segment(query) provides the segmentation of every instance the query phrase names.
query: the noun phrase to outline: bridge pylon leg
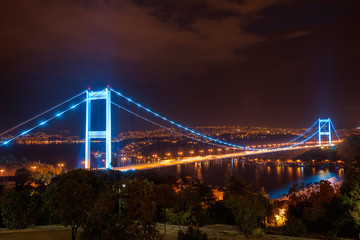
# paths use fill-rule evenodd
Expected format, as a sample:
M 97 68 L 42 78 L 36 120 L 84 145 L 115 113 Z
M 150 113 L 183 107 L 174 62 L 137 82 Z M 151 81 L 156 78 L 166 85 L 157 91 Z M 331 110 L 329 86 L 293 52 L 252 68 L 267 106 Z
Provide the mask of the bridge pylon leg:
M 319 137 L 318 143 L 320 147 L 322 144 L 322 136 L 327 136 L 328 138 L 328 144 L 331 145 L 332 145 L 331 126 L 331 119 L 330 118 L 326 119 L 319 119 L 318 122 L 318 139 Z
M 86 100 L 86 113 L 85 148 L 85 169 L 91 169 L 90 163 L 91 155 L 91 139 L 105 139 L 106 144 L 106 148 L 105 169 L 111 169 L 111 91 L 109 87 L 104 90 L 95 92 L 91 91 L 86 92 L 87 99 Z M 105 131 L 92 131 L 91 124 L 91 101 L 98 100 L 102 100 L 100 99 L 106 100 L 106 126 Z

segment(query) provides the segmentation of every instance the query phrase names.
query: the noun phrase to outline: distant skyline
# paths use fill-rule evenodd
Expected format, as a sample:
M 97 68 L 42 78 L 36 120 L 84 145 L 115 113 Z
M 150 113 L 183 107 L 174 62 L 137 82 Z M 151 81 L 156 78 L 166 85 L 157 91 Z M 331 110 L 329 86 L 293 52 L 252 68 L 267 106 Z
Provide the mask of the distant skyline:
M 360 43 L 360 2 L 356 0 L 342 1 L 326 0 L 188 0 L 178 1 L 156 0 L 73 0 L 53 1 L 31 0 L 5 0 L 0 7 L 0 75 L 1 83 L 0 108 L 1 114 L 0 133 L 27 119 L 88 88 L 101 89 L 108 84 L 155 111 L 187 126 L 226 125 L 249 126 L 288 127 L 295 128 L 308 127 L 318 118 L 331 117 L 337 128 L 360 126 L 360 73 L 359 69 Z M 71 113 L 64 122 L 71 123 L 70 130 L 76 129 L 83 125 L 84 109 L 77 113 Z M 66 129 L 63 125 L 55 124 L 54 129 Z M 69 120 L 75 116 L 82 116 L 77 121 Z M 120 120 L 123 126 L 127 120 Z

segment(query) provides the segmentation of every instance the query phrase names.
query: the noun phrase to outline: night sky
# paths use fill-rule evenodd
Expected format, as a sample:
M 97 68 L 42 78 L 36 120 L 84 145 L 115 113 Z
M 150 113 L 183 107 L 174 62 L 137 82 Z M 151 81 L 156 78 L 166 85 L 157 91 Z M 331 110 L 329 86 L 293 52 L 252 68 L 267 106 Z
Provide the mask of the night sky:
M 320 117 L 331 117 L 337 127 L 360 126 L 360 0 L 340 0 L 336 1 L 326 0 L 164 0 L 2 0 L 0 10 L 0 79 L 1 83 L 0 108 L 1 115 L 0 132 L 5 130 L 90 87 L 101 90 L 108 84 L 157 112 L 188 126 L 221 125 L 238 125 L 280 127 L 307 127 Z

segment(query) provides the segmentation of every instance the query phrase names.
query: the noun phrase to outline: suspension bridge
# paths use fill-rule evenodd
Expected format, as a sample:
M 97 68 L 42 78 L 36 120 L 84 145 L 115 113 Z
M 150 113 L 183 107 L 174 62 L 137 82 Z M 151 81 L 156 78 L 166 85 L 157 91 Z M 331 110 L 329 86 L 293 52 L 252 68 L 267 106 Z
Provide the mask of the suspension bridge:
M 109 87 L 99 91 L 93 91 L 89 89 L 78 94 L 51 108 L 27 120 L 0 134 L 1 139 L 0 147 L 4 147 L 20 137 L 24 136 L 55 119 L 85 103 L 86 107 L 85 137 L 85 146 L 84 167 L 87 169 L 93 168 L 90 166 L 91 148 L 91 142 L 95 140 L 105 141 L 105 154 L 106 152 L 105 165 L 103 168 L 97 168 L 106 170 L 110 169 L 122 171 L 147 169 L 203 161 L 253 155 L 259 154 L 310 148 L 325 147 L 332 147 L 341 140 L 330 118 L 316 120 L 306 131 L 286 143 L 279 144 L 275 144 L 271 147 L 253 147 L 240 145 L 201 133 L 169 119 L 145 106 L 133 100 L 122 93 Z M 119 167 L 111 167 L 112 147 L 112 106 L 136 117 L 180 136 L 209 145 L 234 150 L 234 153 L 214 154 L 210 154 L 203 156 L 193 156 L 180 158 L 170 158 L 156 162 L 150 163 L 144 163 Z M 91 126 L 92 110 L 92 101 L 105 100 L 105 131 L 94 131 Z M 6 136 L 21 129 L 30 124 L 34 125 L 26 130 L 6 138 Z M 47 115 L 51 116 L 35 125 L 34 123 L 37 121 Z M 130 104 L 137 108 L 136 112 L 130 109 Z M 124 101 L 128 104 L 121 104 L 120 100 Z M 333 140 L 333 133 L 337 139 Z

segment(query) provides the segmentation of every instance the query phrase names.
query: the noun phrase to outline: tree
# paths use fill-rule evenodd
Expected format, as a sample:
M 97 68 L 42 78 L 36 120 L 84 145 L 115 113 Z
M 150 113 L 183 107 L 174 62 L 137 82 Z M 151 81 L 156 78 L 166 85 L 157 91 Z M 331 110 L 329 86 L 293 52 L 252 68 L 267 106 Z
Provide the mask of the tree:
M 91 209 L 87 212 L 87 216 L 83 224 L 84 228 L 84 232 L 81 234 L 82 239 L 96 240 L 107 239 L 130 239 L 135 240 L 150 239 L 162 239 L 156 227 L 155 215 L 156 207 L 156 199 L 154 195 L 153 185 L 148 181 L 144 179 L 134 179 L 123 183 L 125 184 L 119 185 L 120 195 L 117 188 L 104 187 L 106 188 L 98 194 Z M 121 215 L 119 220 L 118 207 L 119 199 L 121 202 Z
M 310 207 L 310 204 L 308 200 L 309 196 L 305 190 L 309 188 L 311 186 L 311 182 L 307 184 L 303 183 L 301 184 L 295 184 L 289 189 L 288 198 L 288 204 L 289 208 L 287 212 L 287 219 L 293 218 L 293 217 L 302 219 L 304 208 L 306 207 Z
M 190 225 L 186 230 L 186 231 L 179 230 L 178 233 L 178 240 L 207 240 L 208 238 L 208 237 L 207 233 L 202 232 L 198 227 L 194 227 Z
M 116 157 L 114 155 L 111 159 L 111 165 L 113 168 L 118 166 L 118 161 Z
M 233 214 L 232 214 L 231 210 L 226 207 L 224 201 L 218 201 L 208 210 L 210 218 L 210 223 L 221 224 L 235 225 L 235 222 L 233 218 Z
M 154 196 L 156 204 L 156 220 L 164 223 L 164 228 L 166 232 L 166 224 L 168 220 L 168 216 L 166 212 L 166 209 L 173 208 L 174 204 L 175 204 L 176 194 L 172 186 L 168 184 L 159 184 L 153 186 Z
M 164 208 L 164 213 L 166 216 L 167 221 L 171 224 L 177 224 L 180 228 L 180 225 L 189 225 L 197 221 L 196 220 L 195 218 L 194 218 L 189 210 L 185 211 L 179 211 L 175 212 L 173 208 L 168 209 L 167 207 L 165 210 Z
M 356 173 L 355 172 L 348 176 L 347 180 L 341 189 L 342 194 L 340 198 L 341 202 L 342 205 L 347 209 L 348 217 L 353 223 L 357 230 L 360 226 L 360 176 Z
M 195 225 L 204 223 L 206 219 L 207 214 L 207 210 L 215 203 L 215 199 L 212 192 L 211 188 L 207 185 L 197 180 L 188 179 L 180 183 L 179 191 L 178 191 L 173 209 L 174 213 L 179 215 L 179 219 L 184 217 L 180 215 L 186 216 L 187 212 L 190 212 L 191 215 L 188 219 L 192 221 L 190 223 Z
M 103 188 L 103 184 L 92 172 L 82 169 L 76 169 L 63 174 L 47 189 L 50 191 L 52 208 L 61 221 L 66 226 L 71 226 L 72 230 L 72 239 L 75 240 L 78 228 L 85 223 L 88 213 L 92 208 L 95 201 L 96 197 Z
M 244 196 L 235 195 L 229 195 L 225 200 L 225 204 L 232 212 L 236 223 L 239 227 L 242 232 L 244 232 L 245 236 L 250 236 L 255 229 L 264 225 L 266 218 L 271 216 L 272 212 L 272 205 L 269 199 L 258 193 L 253 194 L 249 194 Z
M 31 178 L 31 172 L 25 168 L 21 168 L 17 170 L 16 169 L 15 176 L 16 188 L 22 188 L 28 183 Z
M 344 225 L 353 226 L 353 224 L 350 217 L 349 216 L 348 212 L 351 210 L 347 206 L 343 204 L 343 200 L 342 197 L 334 197 L 330 204 L 326 206 L 325 216 L 324 216 L 322 220 L 326 222 L 326 224 L 328 227 L 328 233 L 332 236 L 337 236 L 343 227 Z
M 120 193 L 122 205 L 122 224 L 127 225 L 129 229 L 135 229 L 139 235 L 135 236 L 129 239 L 160 239 L 161 237 L 156 227 L 155 215 L 156 211 L 156 203 L 153 188 L 153 184 L 146 179 L 135 178 L 126 182 L 125 187 L 122 188 Z
M 153 185 L 153 190 L 156 203 L 159 209 L 170 207 L 172 207 L 173 206 L 175 202 L 176 194 L 172 186 L 168 184 L 160 184 L 156 185 Z
M 360 175 L 356 172 L 352 172 L 346 176 L 346 179 L 344 183 L 341 188 L 341 195 L 333 198 L 331 202 L 327 207 L 324 219 L 329 223 L 331 234 L 336 235 L 341 232 L 353 237 L 357 236 L 360 226 Z
M 45 164 L 41 163 L 42 164 L 38 163 L 36 165 L 36 169 L 32 172 L 31 177 L 31 181 L 35 183 L 36 185 L 45 186 L 49 184 L 50 184 L 52 178 L 53 178 L 61 173 L 61 168 L 55 167 L 52 165 Z
M 25 228 L 35 224 L 40 204 L 40 198 L 37 193 L 30 189 L 23 189 L 19 190 L 14 190 L 10 191 L 2 198 L 1 203 L 1 211 L 3 222 L 6 227 L 10 229 L 16 229 Z
M 100 193 L 97 197 L 92 207 L 88 212 L 83 224 L 84 228 L 84 232 L 81 234 L 81 238 L 89 240 L 113 239 L 115 238 L 108 238 L 106 237 L 113 227 L 114 228 L 119 221 L 118 215 L 117 217 L 116 213 L 116 208 L 118 203 L 119 195 L 107 187 L 107 188 Z
M 325 180 L 321 180 L 320 182 L 314 184 L 314 189 L 311 193 L 308 200 L 311 207 L 321 209 L 319 208 L 324 208 L 325 203 L 326 204 L 330 204 L 333 198 L 336 194 L 334 187 L 331 184 L 331 182 Z
M 337 150 L 337 153 L 340 158 L 341 159 L 346 162 L 351 164 L 354 170 L 356 171 L 360 171 L 360 135 L 352 135 L 343 141 L 339 146 Z
M 251 193 L 251 185 L 246 183 L 241 177 L 242 176 L 227 175 L 226 184 L 226 194 L 246 195 Z
M 295 218 L 291 218 L 286 222 L 283 233 L 287 236 L 292 236 L 299 237 L 304 235 L 307 231 L 305 223 L 300 219 Z

